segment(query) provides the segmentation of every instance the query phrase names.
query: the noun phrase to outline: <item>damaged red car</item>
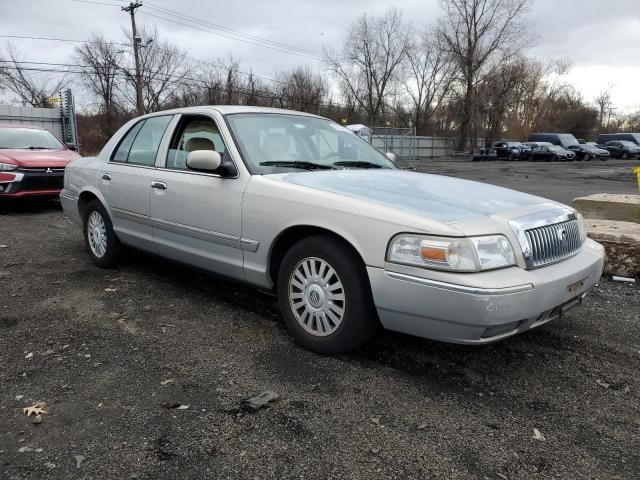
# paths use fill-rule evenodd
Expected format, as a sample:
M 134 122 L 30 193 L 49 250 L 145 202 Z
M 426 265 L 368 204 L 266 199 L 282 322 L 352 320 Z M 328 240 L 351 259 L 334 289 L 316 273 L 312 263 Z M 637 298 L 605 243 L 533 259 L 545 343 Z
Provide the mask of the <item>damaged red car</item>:
M 64 171 L 67 164 L 72 160 L 79 158 L 78 154 L 63 143 L 50 132 L 42 128 L 19 125 L 0 125 L 0 199 L 9 198 L 34 197 L 57 197 L 63 187 Z

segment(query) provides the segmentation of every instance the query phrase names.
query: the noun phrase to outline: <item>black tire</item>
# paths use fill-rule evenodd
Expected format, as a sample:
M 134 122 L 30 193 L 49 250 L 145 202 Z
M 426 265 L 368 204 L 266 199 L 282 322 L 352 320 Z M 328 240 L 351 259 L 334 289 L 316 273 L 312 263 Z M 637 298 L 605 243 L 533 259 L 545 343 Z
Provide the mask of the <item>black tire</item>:
M 585 154 L 585 156 L 583 158 L 584 161 L 591 161 L 591 158 L 589 154 Z
M 380 325 L 374 305 L 368 277 L 361 258 L 349 245 L 330 235 L 318 235 L 302 239 L 291 247 L 283 259 L 279 269 L 277 284 L 278 301 L 285 324 L 293 338 L 303 346 L 313 351 L 328 355 L 352 351 L 368 342 L 379 331 Z M 336 330 L 325 336 L 315 335 L 306 330 L 295 316 L 293 304 L 294 299 L 290 297 L 290 290 L 296 288 L 291 282 L 297 268 L 307 259 L 322 260 L 335 270 L 336 277 L 330 277 L 341 282 L 343 288 L 344 302 L 337 301 L 344 310 L 341 321 L 330 326 Z M 316 326 L 311 319 L 311 330 Z
M 122 248 L 121 244 L 114 231 L 113 226 L 107 211 L 100 201 L 96 199 L 90 202 L 87 206 L 83 220 L 83 233 L 86 245 L 89 255 L 94 263 L 101 268 L 111 268 L 116 266 Z M 106 248 L 102 256 L 97 255 L 93 250 L 90 243 L 89 234 L 89 219 L 94 212 L 99 215 L 104 223 L 106 242 Z
M 623 153 L 620 158 L 624 160 L 627 160 L 628 159 L 628 155 L 627 153 Z
M 513 153 L 511 153 L 507 158 L 507 160 L 511 162 L 514 161 L 515 157 Z

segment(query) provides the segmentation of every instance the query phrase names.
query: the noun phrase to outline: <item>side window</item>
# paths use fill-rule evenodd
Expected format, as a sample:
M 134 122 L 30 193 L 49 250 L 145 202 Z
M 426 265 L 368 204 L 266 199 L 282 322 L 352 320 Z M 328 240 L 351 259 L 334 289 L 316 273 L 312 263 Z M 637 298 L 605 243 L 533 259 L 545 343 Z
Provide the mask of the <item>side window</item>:
M 189 152 L 197 150 L 215 150 L 223 157 L 226 149 L 218 129 L 213 119 L 206 117 L 195 116 L 193 117 L 184 117 L 179 126 L 170 146 L 166 161 L 166 168 L 181 170 L 187 170 L 186 159 Z
M 140 129 L 130 149 L 129 154 L 126 163 L 139 165 L 150 166 L 154 165 L 158 149 L 163 136 L 172 116 L 167 115 L 165 116 L 152 117 L 146 120 L 144 124 Z
M 146 121 L 140 121 L 131 128 L 127 133 L 124 138 L 119 145 L 116 151 L 113 155 L 111 159 L 112 162 L 118 162 L 125 163 L 129 154 L 130 149 L 133 142 L 140 129 L 145 122 Z

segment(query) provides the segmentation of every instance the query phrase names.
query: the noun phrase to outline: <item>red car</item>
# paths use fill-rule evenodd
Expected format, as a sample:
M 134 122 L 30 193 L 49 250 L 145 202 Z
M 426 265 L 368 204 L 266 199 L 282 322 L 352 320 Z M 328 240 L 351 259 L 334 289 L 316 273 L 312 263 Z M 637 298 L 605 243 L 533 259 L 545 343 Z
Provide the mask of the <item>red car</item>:
M 0 199 L 7 198 L 17 198 L 31 196 L 57 197 L 63 186 L 64 171 L 67 164 L 80 156 L 59 140 L 50 132 L 42 128 L 19 125 L 0 125 Z

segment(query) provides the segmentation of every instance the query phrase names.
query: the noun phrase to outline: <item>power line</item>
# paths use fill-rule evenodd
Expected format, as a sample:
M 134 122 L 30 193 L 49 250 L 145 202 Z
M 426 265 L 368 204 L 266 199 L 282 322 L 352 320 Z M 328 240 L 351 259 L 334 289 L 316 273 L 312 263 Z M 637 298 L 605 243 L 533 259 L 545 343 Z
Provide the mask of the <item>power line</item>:
M 130 47 L 130 44 L 110 41 L 97 41 L 87 40 L 69 39 L 50 37 L 44 37 L 20 35 L 0 35 L 0 38 L 8 38 L 43 41 L 54 41 L 74 43 L 96 44 L 100 43 L 104 43 L 108 45 L 113 45 L 117 46 Z M 175 55 L 185 59 L 210 66 L 219 67 L 219 65 L 215 63 L 176 52 L 171 52 Z M 252 72 L 246 72 L 238 70 L 237 73 L 241 75 L 248 76 L 276 83 L 282 84 L 287 83 L 276 79 L 256 74 Z M 153 48 L 166 52 L 170 51 L 154 44 Z M 26 62 L 29 63 L 38 63 L 36 62 Z
M 180 25 L 197 30 L 235 40 L 276 51 L 282 53 L 286 53 L 295 55 L 315 60 L 321 60 L 321 58 L 290 50 L 288 50 L 274 46 L 267 45 L 262 43 L 252 41 L 231 36 L 221 32 L 216 32 L 206 28 L 200 27 L 169 18 L 167 18 L 148 12 L 142 11 L 139 13 L 152 17 L 172 23 Z
M 176 24 L 202 31 L 208 33 L 266 48 L 283 53 L 288 53 L 316 60 L 323 60 L 323 56 L 315 52 L 291 45 L 250 34 L 221 25 L 199 19 L 161 6 L 150 2 L 145 2 L 144 7 L 148 8 L 156 12 L 156 14 L 144 11 L 139 12 L 145 15 Z M 122 7 L 118 4 L 89 0 L 71 0 L 75 2 Z M 168 17 L 157 15 L 159 14 L 166 15 Z
M 179 81 L 182 86 L 203 88 L 208 89 L 214 89 L 220 92 L 225 93 L 251 95 L 257 98 L 267 99 L 271 101 L 277 100 L 294 102 L 306 100 L 302 98 L 289 95 L 282 95 L 274 92 L 237 86 L 235 87 L 227 87 L 219 84 L 212 88 L 207 82 L 201 79 L 172 74 L 164 74 L 160 72 L 147 71 L 143 70 L 143 73 L 156 73 L 160 75 L 160 80 L 165 80 L 174 79 Z M 87 75 L 96 76 L 100 74 L 85 70 L 67 70 L 49 68 L 33 67 L 3 66 L 2 68 L 8 70 L 17 70 L 52 73 L 57 73 L 71 75 Z M 315 102 L 307 102 L 307 105 L 342 111 L 348 108 L 347 106 L 319 101 Z M 125 78 L 130 78 L 133 72 L 119 67 L 119 74 L 125 74 Z M 46 65 L 46 62 L 22 62 L 2 61 L 6 63 L 37 64 Z M 60 66 L 75 66 L 79 64 L 52 64 L 49 65 Z
M 294 50 L 309 55 L 320 58 L 323 57 L 316 52 L 284 43 L 271 40 L 266 38 L 251 34 L 222 25 L 207 21 L 172 10 L 147 1 L 145 2 L 145 6 L 153 10 L 172 16 L 176 17 L 206 26 L 210 28 L 221 30 L 226 32 L 253 40 L 289 50 Z

